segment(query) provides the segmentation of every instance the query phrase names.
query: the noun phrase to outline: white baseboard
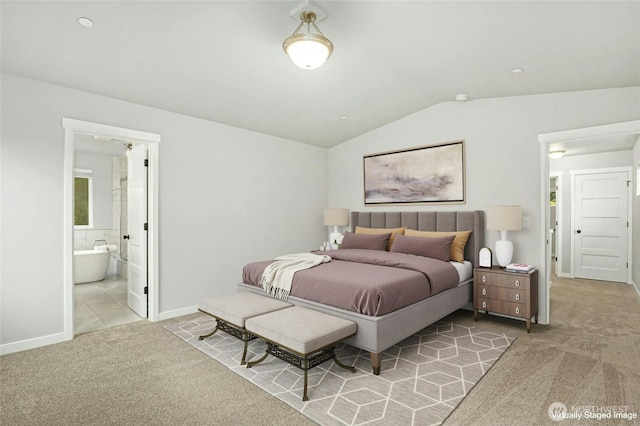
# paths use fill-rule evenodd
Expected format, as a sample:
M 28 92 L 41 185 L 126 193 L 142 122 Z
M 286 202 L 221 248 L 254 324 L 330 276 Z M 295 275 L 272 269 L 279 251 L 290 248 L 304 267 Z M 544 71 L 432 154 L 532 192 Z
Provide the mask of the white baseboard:
M 561 274 L 556 274 L 558 277 L 563 278 L 574 279 L 575 277 L 570 273 L 559 273 Z
M 186 307 L 174 310 L 162 312 L 159 313 L 159 320 L 164 320 L 173 318 L 194 313 L 198 312 L 198 308 L 196 304 L 195 306 Z
M 35 338 L 0 345 L 0 355 L 4 355 L 49 345 L 65 341 L 70 339 L 65 338 L 65 333 L 59 333 Z
M 50 335 L 0 345 L 0 355 L 4 355 L 12 353 L 36 348 L 66 341 L 72 339 L 65 338 L 65 333 L 59 333 Z M 159 313 L 159 320 L 169 319 L 173 318 L 198 312 L 197 305 Z

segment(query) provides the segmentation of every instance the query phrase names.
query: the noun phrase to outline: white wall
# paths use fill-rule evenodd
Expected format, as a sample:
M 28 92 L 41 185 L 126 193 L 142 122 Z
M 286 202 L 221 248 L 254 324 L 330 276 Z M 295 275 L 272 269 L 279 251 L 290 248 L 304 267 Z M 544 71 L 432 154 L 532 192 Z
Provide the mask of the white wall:
M 93 194 L 93 229 L 113 229 L 112 174 L 112 156 L 85 152 L 76 152 L 76 158 L 75 162 L 76 168 L 93 170 L 92 178 Z
M 523 206 L 523 214 L 531 217 L 531 227 L 518 232 L 510 232 L 510 238 L 514 243 L 514 260 L 541 266 L 541 221 L 541 170 L 538 135 L 551 132 L 640 119 L 640 87 L 475 100 L 466 103 L 446 102 L 426 109 L 329 149 L 329 204 L 356 210 L 484 210 L 492 204 L 517 204 Z M 466 203 L 461 205 L 363 207 L 363 155 L 379 152 L 438 143 L 464 138 L 466 153 Z M 499 237 L 498 232 L 488 231 L 486 244 L 492 248 Z M 546 309 L 542 303 L 544 319 Z M 545 270 L 539 275 L 544 278 Z
M 558 201 L 562 204 L 562 234 L 557 237 L 562 239 L 562 250 L 561 261 L 558 274 L 564 274 L 569 275 L 571 271 L 571 246 L 572 230 L 570 226 L 572 214 L 571 205 L 572 194 L 571 189 L 571 171 L 578 170 L 628 166 L 632 165 L 632 151 L 617 151 L 612 152 L 593 154 L 569 156 L 549 161 L 549 168 L 550 172 L 563 172 L 562 178 L 562 199 Z
M 1 114 L 1 196 L 0 347 L 33 339 L 49 342 L 57 340 L 63 330 L 63 157 L 64 135 L 61 118 L 65 117 L 161 134 L 162 140 L 159 149 L 159 254 L 160 273 L 159 292 L 160 314 L 165 316 L 192 308 L 204 297 L 235 291 L 244 264 L 290 252 L 307 251 L 318 246 L 324 239 L 326 229 L 322 223 L 323 210 L 327 205 L 327 150 L 236 128 L 2 73 Z

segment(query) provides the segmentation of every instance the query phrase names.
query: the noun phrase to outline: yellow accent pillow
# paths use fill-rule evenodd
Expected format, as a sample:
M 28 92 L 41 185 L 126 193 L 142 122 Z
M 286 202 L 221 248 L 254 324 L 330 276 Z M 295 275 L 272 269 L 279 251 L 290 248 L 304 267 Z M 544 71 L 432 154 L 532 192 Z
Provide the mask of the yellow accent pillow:
M 403 235 L 418 237 L 429 237 L 434 238 L 446 236 L 455 235 L 454 241 L 451 246 L 450 257 L 451 261 L 456 261 L 462 263 L 464 262 L 464 250 L 469 237 L 472 231 L 445 232 L 427 231 L 418 231 L 410 229 L 406 229 Z
M 355 233 L 358 234 L 382 234 L 391 233 L 391 235 L 387 247 L 388 252 L 393 244 L 394 240 L 396 234 L 403 235 L 405 231 L 406 227 L 396 228 L 368 228 L 356 226 Z

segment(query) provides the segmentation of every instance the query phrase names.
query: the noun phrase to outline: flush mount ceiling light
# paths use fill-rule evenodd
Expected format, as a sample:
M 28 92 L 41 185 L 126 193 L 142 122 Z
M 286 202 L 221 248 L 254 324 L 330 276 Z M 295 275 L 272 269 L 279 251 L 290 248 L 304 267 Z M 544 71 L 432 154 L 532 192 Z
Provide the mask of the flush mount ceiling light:
M 283 48 L 294 64 L 303 69 L 314 69 L 320 67 L 326 61 L 333 51 L 333 45 L 331 41 L 325 37 L 315 23 L 317 17 L 315 12 L 309 11 L 305 11 L 300 14 L 300 23 L 292 35 L 283 41 Z
M 567 151 L 563 150 L 554 150 L 549 152 L 549 157 L 552 159 L 558 159 L 562 157 L 565 153 Z
M 90 19 L 86 17 L 79 17 L 77 20 L 79 24 L 83 26 L 83 27 L 90 28 L 94 26 L 94 22 Z

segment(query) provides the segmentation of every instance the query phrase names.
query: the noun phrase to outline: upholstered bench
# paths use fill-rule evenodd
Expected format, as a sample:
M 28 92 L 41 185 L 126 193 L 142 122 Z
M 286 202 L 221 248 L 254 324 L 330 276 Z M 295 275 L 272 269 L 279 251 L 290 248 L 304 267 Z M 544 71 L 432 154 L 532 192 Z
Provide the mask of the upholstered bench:
M 199 336 L 199 341 L 211 336 L 219 330 L 221 330 L 237 338 L 244 342 L 244 347 L 241 364 L 245 364 L 248 342 L 256 337 L 245 330 L 246 320 L 252 317 L 283 309 L 292 307 L 293 305 L 284 301 L 265 296 L 243 291 L 226 295 L 209 298 L 199 303 L 198 309 L 216 319 L 216 326 L 212 332 L 205 335 Z
M 288 308 L 249 318 L 244 322 L 247 332 L 262 339 L 268 344 L 265 355 L 257 360 L 247 362 L 247 369 L 261 362 L 270 354 L 304 370 L 304 379 L 303 402 L 308 400 L 307 392 L 308 370 L 326 361 L 333 359 L 338 366 L 355 372 L 355 368 L 343 364 L 336 358 L 334 350 L 336 344 L 346 338 L 356 334 L 357 326 L 354 322 L 302 307 L 295 306 Z

